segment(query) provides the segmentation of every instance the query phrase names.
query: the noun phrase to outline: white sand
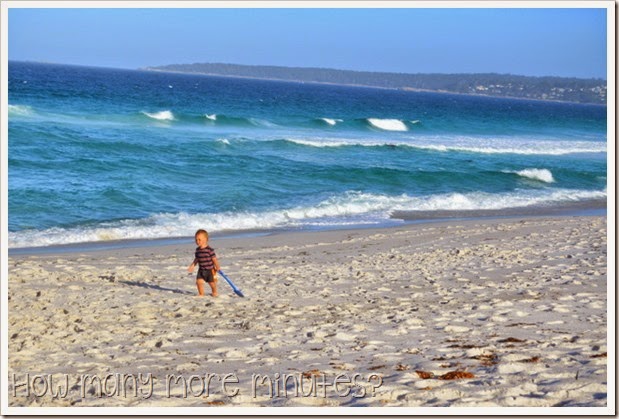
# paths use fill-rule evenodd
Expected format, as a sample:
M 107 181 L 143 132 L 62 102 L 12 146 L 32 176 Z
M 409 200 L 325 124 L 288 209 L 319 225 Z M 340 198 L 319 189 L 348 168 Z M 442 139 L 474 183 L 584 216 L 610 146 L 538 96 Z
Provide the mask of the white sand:
M 220 298 L 196 297 L 195 279 L 186 273 L 195 247 L 191 239 L 181 245 L 90 252 L 9 257 L 9 406 L 405 406 L 498 407 L 607 406 L 607 270 L 606 217 L 552 217 L 418 224 L 400 228 L 275 235 L 241 239 L 211 239 L 223 268 L 247 296 L 239 299 L 220 278 Z M 68 394 L 54 398 L 45 388 L 44 378 L 62 386 L 69 380 Z M 108 380 L 100 398 L 97 387 L 82 382 L 85 374 Z M 208 374 L 229 375 L 225 392 L 217 376 L 211 379 L 208 396 L 203 390 Z M 273 381 L 273 395 L 252 373 Z M 181 379 L 166 389 L 166 375 Z M 128 389 L 124 395 L 116 380 L 124 381 Z M 185 397 L 181 383 L 193 384 Z M 130 382 L 137 379 L 137 397 Z M 313 380 L 317 383 L 316 394 L 311 392 Z M 288 373 L 287 389 L 281 384 Z M 331 386 L 339 373 L 339 385 Z

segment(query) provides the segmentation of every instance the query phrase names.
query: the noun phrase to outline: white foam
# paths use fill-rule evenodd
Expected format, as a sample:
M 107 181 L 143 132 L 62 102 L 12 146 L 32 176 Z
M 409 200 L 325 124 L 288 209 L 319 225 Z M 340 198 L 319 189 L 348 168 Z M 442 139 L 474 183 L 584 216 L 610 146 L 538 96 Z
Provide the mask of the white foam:
M 380 129 L 388 131 L 408 131 L 406 124 L 402 121 L 395 119 L 388 119 L 368 118 L 368 122 L 373 126 Z
M 358 138 L 317 137 L 307 138 L 288 138 L 289 141 L 308 146 L 319 147 L 361 146 L 365 147 L 390 146 L 406 147 L 443 152 L 461 152 L 487 154 L 549 155 L 562 155 L 584 153 L 605 153 L 607 148 L 606 142 L 598 141 L 537 140 L 533 139 L 507 138 L 485 138 L 457 136 L 453 137 L 445 136 L 438 137 L 432 136 L 421 136 L 423 137 L 403 138 L 388 140 L 369 140 Z
M 262 212 L 255 212 L 196 214 L 179 213 L 175 214 L 157 214 L 142 220 L 124 220 L 120 222 L 108 223 L 96 228 L 53 228 L 41 231 L 34 230 L 9 233 L 9 247 L 15 248 L 32 246 L 33 240 L 38 237 L 37 245 L 44 246 L 85 242 L 94 242 L 129 239 L 144 239 L 191 236 L 196 229 L 207 227 L 209 231 L 221 232 L 239 230 L 273 229 L 273 228 L 302 226 L 325 217 L 338 218 L 361 214 L 378 209 L 385 209 L 389 207 L 390 198 L 386 197 L 361 194 L 353 194 L 349 199 L 345 196 L 333 198 L 310 207 L 295 207 L 286 209 Z M 344 218 L 344 224 L 350 223 Z
M 164 110 L 159 112 L 151 113 L 143 111 L 142 113 L 147 116 L 153 119 L 165 121 L 171 121 L 175 119 L 175 118 L 172 112 L 168 110 Z
M 525 169 L 520 171 L 514 172 L 520 176 L 531 179 L 547 183 L 554 183 L 555 180 L 550 170 L 546 169 Z
M 278 127 L 278 125 L 270 121 L 256 118 L 248 118 L 248 120 L 252 125 L 262 127 L 266 127 L 271 128 Z
M 322 118 L 320 119 L 326 123 L 331 126 L 335 126 L 337 123 L 338 122 L 342 122 L 342 120 L 340 119 L 324 118 Z
M 466 194 L 456 193 L 444 194 L 431 196 L 426 199 L 415 198 L 411 200 L 412 207 L 408 210 L 423 210 L 427 211 L 440 210 L 485 210 L 502 209 L 518 207 L 525 207 L 564 202 L 575 202 L 583 200 L 600 199 L 606 199 L 606 191 L 596 191 L 561 189 L 557 189 L 550 192 L 542 190 L 524 190 L 501 194 L 497 194 L 481 192 L 475 192 Z M 408 208 L 397 208 L 402 211 Z
M 411 143 L 399 141 L 381 141 L 353 138 L 347 138 L 343 137 L 339 138 L 325 137 L 299 138 L 291 137 L 286 139 L 286 141 L 302 145 L 321 148 L 328 147 L 358 146 L 367 147 L 394 146 L 403 146 L 412 147 Z
M 411 138 L 409 144 L 418 148 L 446 152 L 450 151 L 467 152 L 486 154 L 508 154 L 531 155 L 562 155 L 580 153 L 605 153 L 607 147 L 605 141 L 580 141 L 556 139 L 543 139 L 524 137 L 487 137 L 465 136 L 423 136 L 415 138 Z
M 28 116 L 33 114 L 33 110 L 32 107 L 25 105 L 13 105 L 9 104 L 8 106 L 9 116 Z
M 367 145 L 355 141 L 337 140 L 332 140 L 310 139 L 302 139 L 290 138 L 286 140 L 288 141 L 297 144 L 306 146 L 322 148 L 325 147 L 339 147 L 353 145 Z
M 210 120 L 215 121 L 217 120 L 217 114 L 205 114 L 205 117 Z
M 167 213 L 153 215 L 145 219 L 105 223 L 95 228 L 54 228 L 43 230 L 30 230 L 18 232 L 9 232 L 8 239 L 10 248 L 28 247 L 35 243 L 40 246 L 128 239 L 147 239 L 191 236 L 199 228 L 206 228 L 210 231 L 219 232 L 242 230 L 270 229 L 286 227 L 350 225 L 353 224 L 374 224 L 388 221 L 392 212 L 420 210 L 426 211 L 498 209 L 595 199 L 606 199 L 607 191 L 594 191 L 557 189 L 549 192 L 545 190 L 521 191 L 499 194 L 481 192 L 440 194 L 425 196 L 410 196 L 405 194 L 394 196 L 373 194 L 351 191 L 325 200 L 314 205 L 293 207 L 261 212 L 232 212 L 197 214 L 178 213 L 174 214 Z

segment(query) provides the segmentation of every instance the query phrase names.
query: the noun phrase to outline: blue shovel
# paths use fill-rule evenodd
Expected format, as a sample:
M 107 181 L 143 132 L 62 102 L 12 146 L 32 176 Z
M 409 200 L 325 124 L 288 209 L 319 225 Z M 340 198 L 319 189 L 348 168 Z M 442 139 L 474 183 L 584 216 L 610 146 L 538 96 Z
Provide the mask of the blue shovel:
M 218 272 L 225 280 L 231 287 L 236 294 L 241 297 L 244 297 L 244 295 L 240 289 L 230 280 L 222 270 L 219 270 Z

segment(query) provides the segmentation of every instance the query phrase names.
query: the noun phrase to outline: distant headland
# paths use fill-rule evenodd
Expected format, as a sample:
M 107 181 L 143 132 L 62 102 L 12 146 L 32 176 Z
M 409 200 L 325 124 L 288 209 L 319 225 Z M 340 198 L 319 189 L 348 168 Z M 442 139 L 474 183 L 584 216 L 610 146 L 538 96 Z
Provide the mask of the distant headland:
M 195 63 L 191 64 L 175 64 L 142 68 L 141 70 L 198 74 L 315 83 L 363 86 L 396 89 L 411 91 L 421 91 L 541 100 L 596 104 L 607 104 L 607 82 L 602 79 L 587 79 L 549 76 L 539 77 L 491 73 L 461 74 L 437 74 L 372 72 L 316 68 L 287 67 L 277 66 L 261 66 L 215 63 Z

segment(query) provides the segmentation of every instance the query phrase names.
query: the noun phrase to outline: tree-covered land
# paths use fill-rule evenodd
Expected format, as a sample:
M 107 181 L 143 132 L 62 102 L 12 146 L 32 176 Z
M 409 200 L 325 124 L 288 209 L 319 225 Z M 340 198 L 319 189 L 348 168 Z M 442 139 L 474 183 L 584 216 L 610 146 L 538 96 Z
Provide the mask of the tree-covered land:
M 409 90 L 442 92 L 546 100 L 601 104 L 606 104 L 607 96 L 606 80 L 558 77 L 537 77 L 490 73 L 470 74 L 416 74 L 356 71 L 319 68 L 309 68 L 266 66 L 255 66 L 214 63 L 195 63 L 193 64 L 176 64 L 145 68 L 144 70 L 177 72 L 290 81 L 366 86 Z

